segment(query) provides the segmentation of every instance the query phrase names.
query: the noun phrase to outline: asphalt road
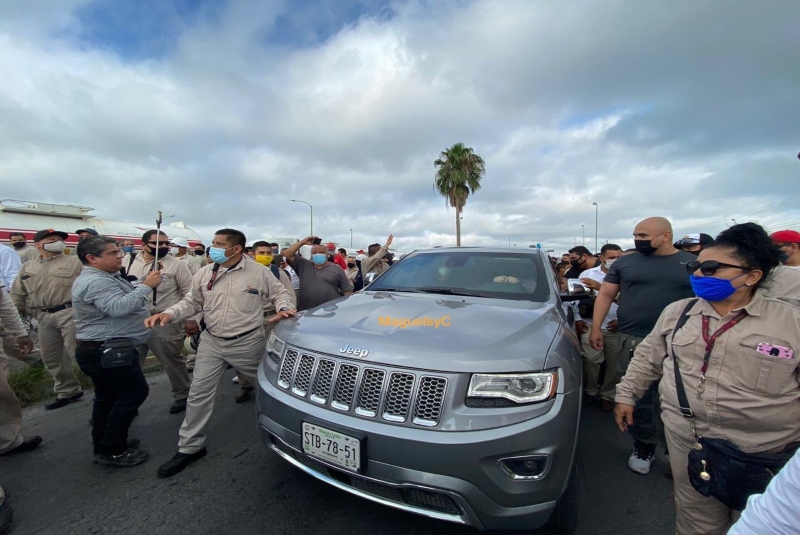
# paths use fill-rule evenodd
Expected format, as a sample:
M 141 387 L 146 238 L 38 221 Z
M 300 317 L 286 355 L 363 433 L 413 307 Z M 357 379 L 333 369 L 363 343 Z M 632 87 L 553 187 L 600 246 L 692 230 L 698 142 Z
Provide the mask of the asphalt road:
M 92 464 L 89 421 L 91 409 L 91 392 L 80 402 L 47 414 L 37 407 L 26 409 L 24 435 L 40 434 L 45 441 L 38 451 L 0 459 L 0 484 L 11 491 L 16 520 L 13 535 L 122 534 L 176 535 L 235 534 L 408 534 L 477 535 L 478 530 L 420 517 L 366 501 L 329 487 L 280 460 L 260 443 L 255 425 L 254 402 L 234 404 L 237 386 L 231 384 L 232 370 L 226 372 L 208 432 L 208 455 L 172 479 L 157 479 L 156 468 L 175 454 L 182 415 L 167 414 L 171 399 L 165 374 L 150 374 L 151 394 L 133 425 L 131 435 L 139 438 L 152 459 L 132 469 L 115 469 Z M 614 427 L 611 415 L 592 408 L 583 412 L 579 453 L 580 503 L 578 534 L 667 534 L 675 532 L 671 482 L 662 475 L 667 464 L 660 456 L 649 476 L 637 476 L 626 467 L 631 443 Z M 536 533 L 549 534 L 555 531 L 544 529 Z

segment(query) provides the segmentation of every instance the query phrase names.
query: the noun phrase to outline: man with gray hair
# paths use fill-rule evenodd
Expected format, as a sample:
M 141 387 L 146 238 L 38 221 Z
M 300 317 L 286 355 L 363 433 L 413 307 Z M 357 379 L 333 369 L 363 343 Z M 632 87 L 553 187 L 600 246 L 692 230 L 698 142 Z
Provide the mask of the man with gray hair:
M 150 271 L 140 285 L 135 287 L 120 275 L 123 253 L 114 239 L 102 236 L 89 236 L 81 239 L 77 247 L 77 254 L 84 268 L 72 287 L 72 299 L 77 340 L 76 359 L 82 371 L 90 376 L 95 386 L 92 426 L 95 462 L 118 467 L 131 467 L 148 459 L 148 453 L 138 449 L 139 440 L 128 438 L 129 428 L 141 405 L 148 396 L 149 388 L 141 369 L 136 346 L 147 342 L 151 332 L 144 326 L 144 321 L 149 315 L 148 306 L 153 289 L 162 283 L 161 271 Z

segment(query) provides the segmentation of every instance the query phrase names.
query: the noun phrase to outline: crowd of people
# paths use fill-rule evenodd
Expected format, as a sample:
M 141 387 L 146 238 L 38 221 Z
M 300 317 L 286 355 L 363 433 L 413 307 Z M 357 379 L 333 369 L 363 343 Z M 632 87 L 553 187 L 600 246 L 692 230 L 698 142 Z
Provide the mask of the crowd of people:
M 284 249 L 266 241 L 247 242 L 244 233 L 228 228 L 217 231 L 208 249 L 154 229 L 143 233 L 139 251 L 132 240 L 117 240 L 83 228 L 75 256 L 65 254 L 67 233 L 47 228 L 35 234 L 32 247 L 22 234 L 11 234 L 12 249 L 0 244 L 0 337 L 0 457 L 37 449 L 43 438 L 21 436 L 22 408 L 7 382 L 8 357 L 46 368 L 54 380 L 55 399 L 43 407 L 51 411 L 79 401 L 84 394 L 72 368 L 73 359 L 95 385 L 91 422 L 94 462 L 115 467 L 131 467 L 147 461 L 148 453 L 127 432 L 149 392 L 141 367 L 151 351 L 167 373 L 173 398 L 169 413 L 184 413 L 175 455 L 158 468 L 158 477 L 171 477 L 206 455 L 206 430 L 223 372 L 233 366 L 240 387 L 235 402 L 249 400 L 269 335 L 279 321 L 362 288 L 368 274 L 380 274 L 392 265 L 392 235 L 355 256 L 312 235 Z M 720 467 L 706 458 L 697 466 L 693 459 L 714 440 L 725 440 L 756 465 L 765 453 L 786 462 L 800 445 L 800 384 L 796 351 L 800 344 L 800 233 L 789 230 L 769 234 L 755 223 L 734 225 L 715 237 L 698 233 L 675 240 L 669 220 L 654 216 L 639 222 L 633 230 L 635 248 L 627 250 L 606 243 L 596 255 L 580 245 L 552 263 L 564 292 L 576 280 L 595 295 L 569 304 L 584 360 L 584 406 L 613 412 L 618 427 L 633 439 L 628 468 L 643 476 L 650 472 L 660 444 L 669 458 L 669 476 L 674 480 L 677 534 L 725 534 L 741 511 L 720 497 L 719 491 L 700 488 L 695 479 L 718 481 Z M 32 314 L 38 325 L 38 348 L 21 318 Z M 798 512 L 759 508 L 754 513 L 762 522 L 768 515 L 793 515 Z M 194 354 L 185 357 L 186 339 Z M 310 247 L 309 259 L 300 253 Z

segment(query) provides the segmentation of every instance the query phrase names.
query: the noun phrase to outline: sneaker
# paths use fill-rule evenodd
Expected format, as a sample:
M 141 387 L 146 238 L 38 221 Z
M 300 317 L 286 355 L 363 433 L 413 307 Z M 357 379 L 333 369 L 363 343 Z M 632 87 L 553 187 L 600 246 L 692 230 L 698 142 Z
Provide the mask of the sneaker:
M 190 454 L 186 454 L 178 452 L 173 458 L 159 467 L 157 474 L 159 478 L 167 478 L 175 475 L 183 470 L 190 464 L 204 457 L 207 453 L 207 449 L 204 447 L 196 453 Z
M 120 467 L 130 467 L 135 466 L 144 462 L 149 458 L 149 454 L 145 451 L 136 449 L 132 449 L 128 448 L 124 453 L 117 455 L 99 454 L 95 455 L 95 463 Z
M 60 408 L 77 401 L 81 399 L 84 395 L 83 391 L 65 398 L 59 398 L 52 402 L 48 404 L 44 405 L 44 410 L 52 410 Z
M 24 440 L 21 444 L 14 448 L 10 450 L 0 454 L 0 456 L 12 455 L 31 451 L 39 447 L 42 442 L 42 438 L 39 436 L 34 436 Z
M 235 403 L 242 403 L 248 400 L 251 396 L 254 390 L 253 386 L 242 386 L 239 391 L 235 397 Z
M 649 472 L 655 456 L 655 445 L 648 444 L 638 441 L 634 441 L 634 451 L 631 455 L 628 462 L 629 468 L 635 472 L 644 475 Z
M 182 412 L 186 410 L 187 402 L 187 398 L 181 399 L 175 399 L 169 410 L 169 414 L 177 414 Z
M 239 382 L 239 380 L 238 376 L 234 376 L 232 379 L 232 381 L 234 384 L 238 384 Z

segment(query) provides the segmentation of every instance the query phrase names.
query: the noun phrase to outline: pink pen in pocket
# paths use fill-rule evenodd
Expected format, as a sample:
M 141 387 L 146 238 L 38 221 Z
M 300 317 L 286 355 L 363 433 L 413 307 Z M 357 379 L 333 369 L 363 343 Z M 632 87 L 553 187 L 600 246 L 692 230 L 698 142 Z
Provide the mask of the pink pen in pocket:
M 759 343 L 757 347 L 757 352 L 765 355 L 770 356 L 788 359 L 792 359 L 794 354 L 793 350 L 788 348 L 767 343 Z

